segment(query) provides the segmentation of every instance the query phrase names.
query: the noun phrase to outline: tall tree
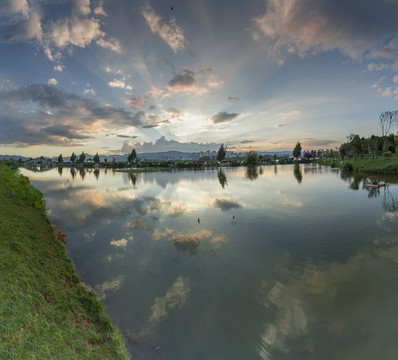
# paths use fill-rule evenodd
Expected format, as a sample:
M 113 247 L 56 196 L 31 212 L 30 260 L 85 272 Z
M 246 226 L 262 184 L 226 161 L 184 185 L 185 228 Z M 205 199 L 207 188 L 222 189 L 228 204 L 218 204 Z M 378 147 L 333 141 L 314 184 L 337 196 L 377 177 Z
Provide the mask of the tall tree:
M 75 162 L 77 157 L 75 153 L 73 152 L 70 158 L 70 160 L 73 164 Z
M 136 160 L 137 156 L 136 150 L 133 148 L 127 159 L 129 163 L 134 162 Z
M 58 158 L 58 163 L 63 163 L 63 157 L 61 153 Z
M 293 150 L 293 155 L 295 158 L 299 158 L 301 155 L 301 151 L 302 149 L 300 141 L 299 143 L 298 141 L 294 149 Z
M 79 161 L 82 165 L 83 164 L 86 158 L 86 155 L 84 154 L 84 150 L 80 155 L 79 157 Z
M 217 156 L 217 160 L 220 161 L 224 160 L 224 159 L 226 155 L 226 151 L 227 147 L 224 147 L 224 144 L 221 144 L 220 148 L 219 148 Z
M 94 155 L 93 160 L 95 163 L 99 163 L 100 162 L 100 158 L 98 154 L 98 151 L 95 156 Z
M 394 111 L 390 111 L 382 112 L 379 117 L 379 125 L 381 128 L 383 140 L 383 152 L 387 151 L 386 146 L 387 136 L 393 124 L 395 119 L 398 115 L 398 110 L 392 110 Z

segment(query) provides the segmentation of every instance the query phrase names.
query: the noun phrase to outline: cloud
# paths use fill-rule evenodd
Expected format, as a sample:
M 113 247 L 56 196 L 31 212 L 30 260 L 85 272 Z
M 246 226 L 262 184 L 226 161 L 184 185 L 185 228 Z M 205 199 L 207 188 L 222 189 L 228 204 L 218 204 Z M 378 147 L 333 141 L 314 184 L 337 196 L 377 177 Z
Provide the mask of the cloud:
M 234 119 L 238 116 L 240 115 L 236 113 L 227 113 L 223 111 L 216 114 L 211 117 L 211 121 L 215 124 L 223 123 L 232 121 Z
M 299 110 L 293 110 L 286 112 L 278 114 L 282 117 L 288 117 L 300 114 L 302 112 Z
M 367 67 L 368 71 L 381 71 L 385 70 L 389 68 L 389 65 L 382 63 L 376 64 L 372 62 L 373 63 L 369 63 Z
M 181 308 L 186 302 L 188 298 L 189 294 L 191 290 L 189 279 L 181 276 L 179 276 L 172 285 L 167 291 L 164 296 L 156 297 L 151 308 L 151 313 L 149 317 L 148 322 L 153 326 L 157 325 L 160 321 L 168 317 L 172 311 L 173 311 L 177 308 Z
M 137 216 L 127 223 L 126 226 L 131 229 L 144 230 L 148 228 L 148 225 L 144 217 L 140 216 Z
M 86 95 L 91 94 L 92 96 L 96 96 L 96 94 L 94 90 L 92 89 L 86 89 L 83 91 L 83 95 Z
M 103 37 L 100 38 L 96 40 L 96 44 L 103 48 L 108 49 L 117 53 L 122 53 L 122 48 L 120 42 L 115 38 L 110 38 L 107 40 Z
M 169 241 L 172 242 L 177 249 L 183 251 L 188 251 L 193 256 L 196 252 L 201 240 L 207 239 L 211 237 L 212 233 L 207 230 L 203 229 L 194 233 L 180 233 L 170 236 Z
M 139 114 L 132 114 L 124 109 L 107 105 L 102 105 L 96 101 L 61 91 L 55 87 L 45 84 L 33 84 L 24 86 L 16 86 L 11 89 L 0 91 L 0 105 L 3 109 L 2 123 L 4 127 L 0 135 L 0 144 L 15 144 L 19 146 L 31 146 L 43 144 L 47 145 L 76 146 L 75 140 L 90 139 L 99 131 L 141 126 L 142 124 Z M 25 105 L 29 105 L 30 111 L 24 110 Z
M 273 127 L 278 128 L 283 127 L 287 125 L 284 123 L 278 123 L 280 124 L 275 124 L 275 126 Z
M 42 41 L 42 36 L 43 36 L 41 23 L 40 16 L 34 12 L 30 17 L 19 22 L 8 30 L 9 35 L 8 36 L 8 42 L 21 42 L 29 40 L 36 40 L 40 42 Z
M 142 14 L 150 28 L 153 33 L 159 35 L 161 39 L 165 41 L 175 53 L 179 50 L 184 49 L 186 41 L 182 30 L 176 23 L 175 19 L 173 17 L 168 23 L 159 15 L 148 5 L 142 9 Z
M 28 16 L 29 10 L 29 6 L 27 0 L 3 0 L 0 4 L 0 15 L 4 15 L 20 13 L 24 15 L 24 16 Z
M 215 199 L 213 203 L 213 206 L 218 208 L 222 210 L 223 211 L 227 211 L 233 209 L 241 208 L 242 206 L 237 202 L 233 200 L 229 199 L 223 199 L 217 198 L 219 199 Z
M 54 78 L 52 78 L 48 80 L 48 85 L 54 85 L 54 86 L 58 84 L 58 81 Z
M 35 40 L 39 42 L 50 61 L 54 61 L 63 56 L 58 49 L 62 50 L 66 48 L 70 52 L 74 46 L 85 48 L 94 41 L 100 46 L 118 53 L 122 51 L 120 43 L 117 39 L 110 37 L 101 29 L 101 25 L 98 16 L 106 16 L 101 3 L 91 13 L 90 0 L 76 0 L 64 3 L 70 4 L 70 15 L 53 20 L 51 16 L 47 16 L 44 12 L 45 7 L 41 7 L 42 15 L 37 12 L 36 7 L 30 7 L 26 0 L 10 0 L 7 5 L 0 4 L 0 14 L 12 15 L 21 13 L 24 17 L 22 20 L 14 21 L 14 25 L 8 26 L 5 31 L 6 37 L 10 42 L 23 42 L 29 40 Z
M 230 96 L 226 98 L 228 99 L 227 100 L 230 102 L 234 102 L 233 103 L 240 101 L 240 97 L 236 97 Z
M 129 138 L 134 139 L 138 137 L 136 136 L 122 135 L 120 134 L 115 136 L 123 138 Z
M 148 97 L 134 97 L 126 99 L 125 100 L 125 104 L 128 105 L 134 109 L 139 109 L 145 106 L 145 104 L 148 99 Z
M 63 66 L 61 65 L 56 65 L 55 67 L 54 65 L 54 70 L 57 71 L 62 72 L 63 70 Z
M 126 82 L 126 78 L 124 77 L 120 79 L 115 79 L 107 84 L 111 87 L 112 87 L 124 89 L 128 90 L 132 90 L 132 87 L 130 85 L 126 85 L 125 80 Z
M 172 92 L 186 92 L 190 93 L 203 94 L 208 92 L 210 88 L 214 88 L 222 86 L 223 83 L 217 77 L 213 70 L 209 68 L 205 70 L 201 69 L 197 71 L 193 71 L 186 67 L 181 74 L 177 74 L 171 79 L 167 85 L 167 89 Z
M 170 151 L 193 152 L 207 151 L 208 150 L 214 151 L 219 150 L 220 144 L 214 143 L 202 143 L 190 142 L 186 143 L 180 142 L 173 140 L 168 140 L 163 136 L 153 143 L 152 142 L 136 143 L 132 143 L 128 140 L 124 141 L 121 151 L 123 153 L 127 153 L 131 152 L 133 148 L 138 152 L 143 153 L 149 153 Z
M 243 144 L 253 143 L 256 141 L 252 140 L 244 140 L 239 143 Z
M 371 57 L 379 57 L 392 58 L 397 53 L 396 38 L 392 34 L 397 33 L 397 25 L 393 16 L 389 13 L 381 11 L 381 8 L 377 2 L 358 5 L 357 1 L 345 1 L 344 6 L 339 2 L 333 2 L 326 0 L 268 0 L 266 14 L 256 17 L 253 21 L 256 29 L 253 33 L 255 38 L 260 38 L 258 30 L 268 41 L 272 41 L 274 50 L 278 51 L 283 48 L 288 52 L 297 53 L 301 56 L 320 51 L 338 50 L 351 58 L 359 58 L 364 55 Z

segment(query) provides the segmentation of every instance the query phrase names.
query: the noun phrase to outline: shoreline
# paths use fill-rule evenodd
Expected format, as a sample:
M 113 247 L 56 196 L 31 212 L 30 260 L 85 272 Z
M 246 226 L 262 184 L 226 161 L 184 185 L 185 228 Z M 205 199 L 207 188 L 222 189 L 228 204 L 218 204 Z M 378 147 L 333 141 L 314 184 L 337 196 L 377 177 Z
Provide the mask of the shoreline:
M 0 275 L 3 279 L 0 283 L 0 327 L 0 358 L 30 358 L 87 359 L 91 358 L 106 359 L 131 359 L 124 340 L 119 331 L 110 321 L 96 295 L 83 286 L 71 260 L 67 255 L 64 245 L 64 235 L 52 227 L 45 211 L 42 194 L 30 184 L 28 179 L 15 170 L 0 164 Z

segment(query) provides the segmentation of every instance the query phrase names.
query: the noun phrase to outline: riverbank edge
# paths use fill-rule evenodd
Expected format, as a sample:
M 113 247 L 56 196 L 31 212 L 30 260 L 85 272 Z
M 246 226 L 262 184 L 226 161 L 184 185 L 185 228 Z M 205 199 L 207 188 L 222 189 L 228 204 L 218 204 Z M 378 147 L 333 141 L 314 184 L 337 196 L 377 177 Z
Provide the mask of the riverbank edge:
M 42 194 L 30 184 L 28 179 L 15 170 L 0 164 L 0 276 L 2 280 L 0 284 L 0 358 L 11 358 L 98 359 L 131 359 L 132 357 L 127 350 L 125 342 L 118 329 L 113 326 L 96 295 L 83 286 L 71 260 L 67 255 L 63 242 L 63 236 L 53 228 L 46 214 Z
M 332 160 L 334 159 L 320 160 L 315 161 L 319 164 L 327 166 L 338 167 L 347 172 L 351 172 L 360 173 L 366 175 L 398 175 L 398 155 L 394 154 L 389 157 L 379 156 L 375 159 L 364 158 L 360 158 L 344 159 L 342 162 L 341 159 Z

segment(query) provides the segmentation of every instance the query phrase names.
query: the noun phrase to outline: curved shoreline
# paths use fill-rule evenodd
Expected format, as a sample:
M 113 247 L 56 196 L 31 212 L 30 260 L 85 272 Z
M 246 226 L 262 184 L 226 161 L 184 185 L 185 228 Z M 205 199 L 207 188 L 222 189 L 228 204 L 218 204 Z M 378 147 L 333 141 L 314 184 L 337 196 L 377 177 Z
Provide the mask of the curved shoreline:
M 84 288 L 70 258 L 67 256 L 62 240 L 51 225 L 45 213 L 42 194 L 29 183 L 28 179 L 20 175 L 17 171 L 0 164 L 0 275 L 2 279 L 0 283 L 0 358 L 24 358 L 91 359 L 131 359 L 121 334 L 111 323 L 96 295 Z

